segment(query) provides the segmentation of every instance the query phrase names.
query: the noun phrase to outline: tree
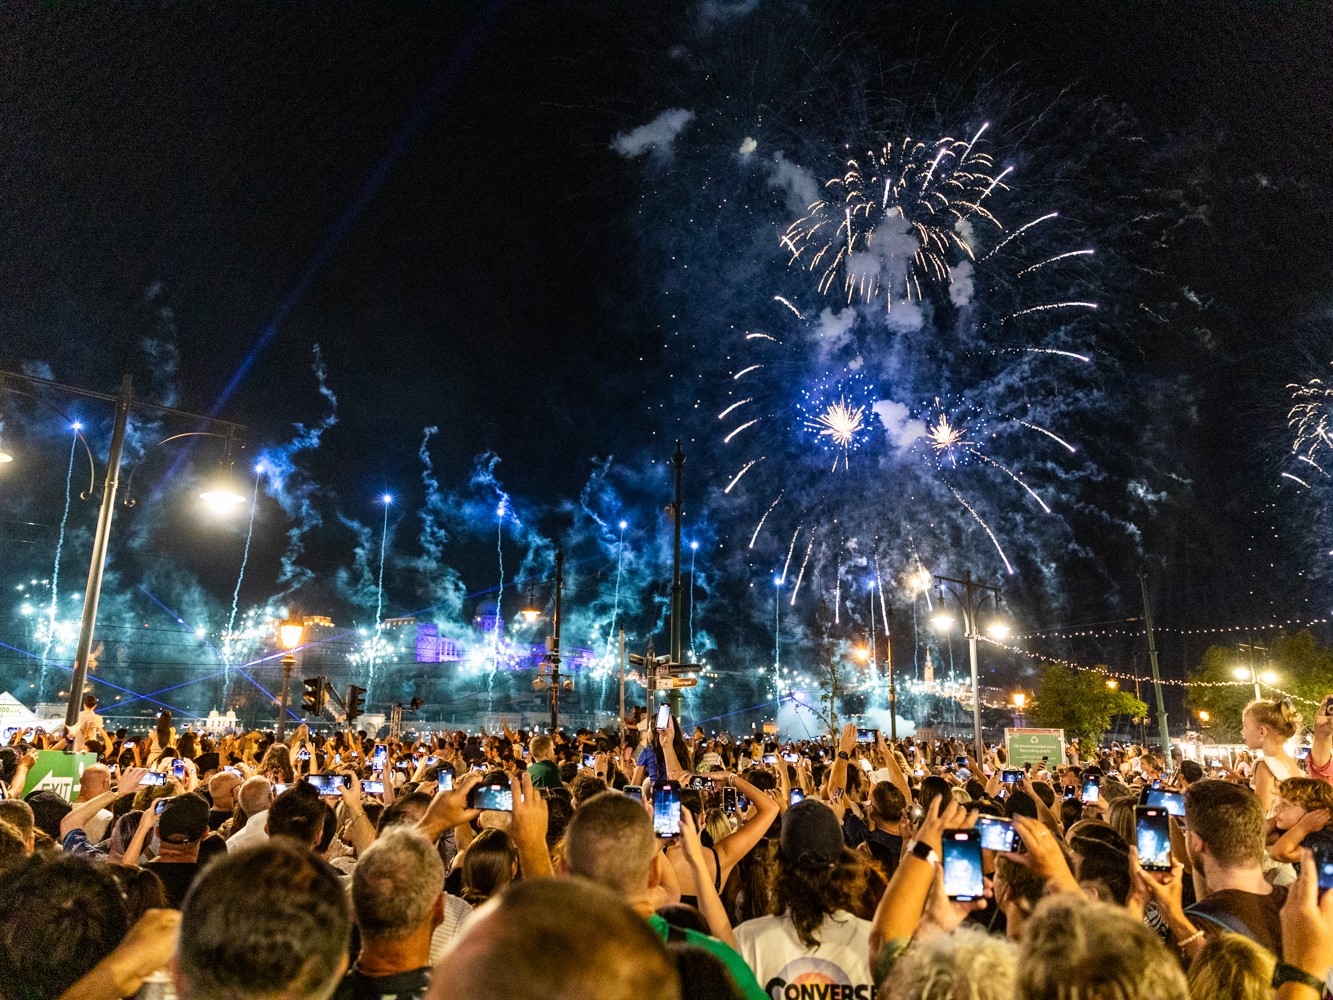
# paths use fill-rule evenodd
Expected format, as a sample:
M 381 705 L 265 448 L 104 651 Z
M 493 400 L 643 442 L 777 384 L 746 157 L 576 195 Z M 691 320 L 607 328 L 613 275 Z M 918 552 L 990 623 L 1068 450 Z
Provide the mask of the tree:
M 815 609 L 815 619 L 817 635 L 815 675 L 818 679 L 821 690 L 820 701 L 824 708 L 823 719 L 828 726 L 830 735 L 837 736 L 839 729 L 839 721 L 837 710 L 843 687 L 841 658 L 838 654 L 837 643 L 831 633 L 832 617 L 827 603 L 821 598 Z
M 1210 714 L 1209 736 L 1213 741 L 1239 742 L 1243 709 L 1253 698 L 1253 684 L 1249 677 L 1250 655 L 1232 646 L 1211 646 L 1205 651 L 1201 664 L 1189 673 L 1188 704 L 1195 713 L 1202 709 Z M 1307 725 L 1312 724 L 1315 706 L 1333 692 L 1333 649 L 1320 644 L 1307 629 L 1291 635 L 1279 635 L 1270 642 L 1266 660 L 1255 665 L 1260 673 L 1271 670 L 1277 675 L 1276 687 L 1294 696 L 1296 709 L 1301 712 Z M 1261 683 L 1261 691 L 1265 697 L 1277 697 L 1278 691 Z M 1238 679 L 1233 672 L 1238 666 L 1246 669 L 1245 679 Z
M 1133 695 L 1107 686 L 1103 666 L 1090 670 L 1075 670 L 1053 663 L 1043 667 L 1031 714 L 1034 720 L 1043 727 L 1063 729 L 1067 740 L 1097 742 L 1109 728 L 1113 717 L 1117 715 L 1137 716 L 1147 714 L 1147 706 Z

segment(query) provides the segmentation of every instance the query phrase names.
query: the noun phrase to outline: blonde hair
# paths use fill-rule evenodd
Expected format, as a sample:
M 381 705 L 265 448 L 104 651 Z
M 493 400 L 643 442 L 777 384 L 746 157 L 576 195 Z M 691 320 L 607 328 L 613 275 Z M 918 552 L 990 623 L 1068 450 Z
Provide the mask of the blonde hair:
M 1263 700 L 1253 701 L 1246 706 L 1243 715 L 1251 715 L 1258 725 L 1265 727 L 1282 736 L 1284 740 L 1292 738 L 1301 727 L 1303 718 L 1295 709 L 1289 699 L 1285 698 L 1279 701 Z
M 1276 962 L 1274 955 L 1246 937 L 1233 933 L 1222 933 L 1210 940 L 1198 954 L 1188 972 L 1188 984 L 1193 997 L 1225 997 L 1229 1000 L 1270 1000 L 1272 993 L 1271 982 Z

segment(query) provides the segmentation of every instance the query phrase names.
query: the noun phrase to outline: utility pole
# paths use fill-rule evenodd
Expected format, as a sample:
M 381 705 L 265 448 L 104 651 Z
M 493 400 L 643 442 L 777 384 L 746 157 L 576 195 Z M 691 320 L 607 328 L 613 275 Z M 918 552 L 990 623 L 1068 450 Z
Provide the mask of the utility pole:
M 937 585 L 948 583 L 961 587 L 963 591 L 961 601 L 966 637 L 969 642 L 970 667 L 973 703 L 973 729 L 975 760 L 980 768 L 985 758 L 985 747 L 982 731 L 981 708 L 977 644 L 979 636 L 977 625 L 978 610 L 977 591 L 987 591 L 994 595 L 998 608 L 999 587 L 979 583 L 973 580 L 969 569 L 962 579 L 935 576 Z
M 559 702 L 560 687 L 562 682 L 560 671 L 561 653 L 561 609 L 563 582 L 563 569 L 564 555 L 562 546 L 557 549 L 556 558 L 556 585 L 551 646 L 547 654 L 547 661 L 551 666 L 550 689 L 550 726 L 553 734 L 558 728 Z
M 886 662 L 888 671 L 889 685 L 890 739 L 896 741 L 897 737 L 896 732 L 897 700 L 892 638 L 892 606 L 886 606 L 885 611 Z
M 674 664 L 682 664 L 682 602 L 681 564 L 682 506 L 682 470 L 686 458 L 678 440 L 672 459 L 674 469 L 675 491 L 673 505 L 673 569 L 671 603 L 670 661 Z M 668 692 L 668 702 L 673 716 L 679 724 L 682 695 L 679 690 L 673 689 Z
M 1171 767 L 1172 761 L 1168 719 L 1165 706 L 1149 600 L 1146 571 L 1141 570 L 1138 575 L 1140 579 L 1149 657 L 1153 681 L 1155 687 L 1156 701 L 1164 761 L 1167 768 Z
M 625 635 L 623 625 L 619 630 L 619 713 L 617 731 L 623 731 L 625 724 L 625 677 L 626 655 Z

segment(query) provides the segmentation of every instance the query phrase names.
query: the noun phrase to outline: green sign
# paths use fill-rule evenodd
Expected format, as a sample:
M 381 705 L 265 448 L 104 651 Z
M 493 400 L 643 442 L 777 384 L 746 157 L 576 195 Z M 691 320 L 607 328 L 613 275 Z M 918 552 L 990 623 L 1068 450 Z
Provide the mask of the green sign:
M 1064 733 L 1062 729 L 1018 729 L 1006 728 L 1005 732 L 1007 753 L 1010 767 L 1020 767 L 1029 763 L 1036 765 L 1040 764 L 1043 757 L 1047 758 L 1048 766 L 1054 768 L 1064 762 Z
M 24 789 L 25 795 L 38 790 L 51 790 L 72 802 L 76 796 L 79 779 L 86 768 L 96 763 L 97 755 L 92 753 L 75 754 L 58 751 L 43 750 L 36 752 L 37 761 L 29 770 Z

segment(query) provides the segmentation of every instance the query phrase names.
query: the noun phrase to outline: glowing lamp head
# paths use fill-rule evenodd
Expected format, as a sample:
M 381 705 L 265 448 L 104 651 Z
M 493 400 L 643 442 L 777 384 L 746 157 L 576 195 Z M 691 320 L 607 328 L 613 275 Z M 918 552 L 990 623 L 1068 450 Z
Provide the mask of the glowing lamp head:
M 71 429 L 75 431 L 82 431 L 83 427 L 82 423 L 78 421 L 71 422 Z
M 386 506 L 391 505 L 393 501 L 393 496 L 388 493 L 383 493 L 380 499 L 381 503 Z
M 693 551 L 697 551 L 699 544 L 697 541 L 692 541 L 690 544 L 690 549 Z
M 1271 671 L 1265 671 L 1259 675 L 1260 679 L 1262 682 L 1271 686 L 1276 684 L 1278 680 L 1277 674 Z
M 238 508 L 246 502 L 246 497 L 235 490 L 231 483 L 222 482 L 201 493 L 200 497 L 208 508 L 216 513 L 227 514 Z
M 1118 680 L 1113 679 L 1109 679 L 1105 682 L 1108 690 L 1112 690 L 1113 691 L 1119 689 L 1119 684 Z
M 783 578 L 779 575 L 775 575 L 773 579 L 773 583 L 775 587 L 781 587 L 783 584 Z
M 1243 680 L 1248 678 L 1252 675 L 1248 668 L 1239 666 L 1233 668 L 1232 673 L 1233 677 L 1239 680 Z
M 863 664 L 869 660 L 869 648 L 862 646 L 856 648 L 853 653 L 854 658 Z
M 1012 697 L 1013 703 L 1016 708 L 1021 711 L 1026 705 L 1027 697 L 1024 692 L 1015 692 Z
M 1199 710 L 1198 715 L 1201 722 L 1205 724 L 1209 722 L 1211 717 L 1209 712 L 1206 710 Z
M 930 621 L 933 628 L 938 632 L 948 632 L 954 627 L 954 620 L 951 615 L 943 611 L 939 611 L 931 617 Z
M 1002 641 L 1008 639 L 1011 633 L 1011 629 L 1008 624 L 1000 620 L 991 621 L 987 626 L 987 633 L 993 640 Z
M 530 625 L 535 623 L 541 618 L 541 611 L 534 606 L 530 605 L 523 609 L 520 613 L 525 623 Z
M 627 521 L 621 520 L 619 523 L 620 530 L 625 530 L 628 526 Z
M 282 648 L 289 651 L 294 649 L 301 644 L 304 627 L 304 623 L 300 620 L 290 619 L 280 623 L 278 630 L 279 641 Z

